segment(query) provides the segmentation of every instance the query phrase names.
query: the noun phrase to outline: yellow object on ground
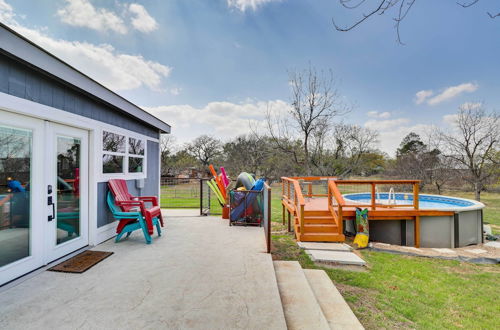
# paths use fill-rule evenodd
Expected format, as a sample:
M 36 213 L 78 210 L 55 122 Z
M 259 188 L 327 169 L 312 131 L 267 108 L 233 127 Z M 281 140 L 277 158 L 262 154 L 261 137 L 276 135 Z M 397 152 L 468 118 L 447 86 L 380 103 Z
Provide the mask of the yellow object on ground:
M 357 249 L 362 249 L 367 247 L 369 242 L 369 233 L 368 214 L 368 210 L 366 209 L 361 210 L 360 208 L 356 208 L 356 218 L 355 222 L 356 226 L 355 227 L 357 233 L 353 242 L 353 243 Z
M 369 240 L 369 236 L 363 233 L 357 233 L 353 242 L 353 243 L 355 246 L 355 248 L 359 249 L 366 248 L 368 245 Z

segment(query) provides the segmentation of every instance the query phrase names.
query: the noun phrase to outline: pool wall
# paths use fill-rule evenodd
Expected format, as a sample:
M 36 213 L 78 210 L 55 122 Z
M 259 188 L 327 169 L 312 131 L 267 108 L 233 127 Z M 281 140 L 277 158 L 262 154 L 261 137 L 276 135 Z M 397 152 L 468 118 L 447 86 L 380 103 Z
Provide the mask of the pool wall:
M 453 248 L 482 243 L 482 210 L 472 210 L 470 211 L 457 212 L 452 216 L 422 216 L 420 219 L 420 246 L 430 248 Z M 379 242 L 407 246 L 414 246 L 414 220 L 370 220 L 369 224 L 370 236 L 370 240 Z M 346 223 L 346 229 L 353 228 L 351 220 L 350 223 Z

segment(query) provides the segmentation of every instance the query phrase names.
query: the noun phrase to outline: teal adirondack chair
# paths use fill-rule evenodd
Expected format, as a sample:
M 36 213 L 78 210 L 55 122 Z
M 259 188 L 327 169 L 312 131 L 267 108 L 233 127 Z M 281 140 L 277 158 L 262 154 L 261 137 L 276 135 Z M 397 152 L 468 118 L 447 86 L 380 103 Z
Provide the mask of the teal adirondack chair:
M 129 222 L 123 228 L 116 236 L 115 242 L 119 242 L 123 235 L 126 234 L 126 239 L 130 236 L 133 231 L 141 229 L 144 235 L 147 244 L 150 244 L 152 242 L 152 238 L 148 231 L 145 220 L 143 216 L 140 211 L 123 212 L 120 207 L 116 206 L 114 198 L 112 193 L 108 191 L 107 198 L 107 202 L 111 212 L 112 212 L 114 218 L 119 221 L 125 221 Z M 161 236 L 160 222 L 157 216 L 152 219 L 154 227 L 155 225 L 159 236 Z M 137 221 L 130 222 L 131 219 Z

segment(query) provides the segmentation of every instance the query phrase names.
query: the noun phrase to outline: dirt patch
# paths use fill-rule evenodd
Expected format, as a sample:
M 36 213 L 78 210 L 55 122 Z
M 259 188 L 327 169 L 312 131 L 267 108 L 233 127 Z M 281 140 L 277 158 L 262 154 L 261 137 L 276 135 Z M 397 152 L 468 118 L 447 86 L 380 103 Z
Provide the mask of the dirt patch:
M 383 328 L 388 329 L 414 329 L 415 327 L 414 323 L 408 320 L 404 322 L 390 319 L 385 316 L 382 310 L 376 307 L 379 293 L 376 290 L 356 287 L 336 282 L 335 285 L 349 305 L 360 321 L 366 329 L 379 329 Z

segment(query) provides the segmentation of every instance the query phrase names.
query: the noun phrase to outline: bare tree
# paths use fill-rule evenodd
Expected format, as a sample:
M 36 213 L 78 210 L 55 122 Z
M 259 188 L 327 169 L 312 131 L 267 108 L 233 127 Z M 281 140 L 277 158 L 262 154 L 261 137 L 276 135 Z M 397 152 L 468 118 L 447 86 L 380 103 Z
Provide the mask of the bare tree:
M 403 44 L 400 35 L 400 27 L 401 23 L 407 16 L 418 0 L 379 0 L 375 1 L 357 0 L 339 0 L 340 5 L 349 10 L 368 9 L 362 13 L 362 17 L 356 20 L 352 23 L 343 27 L 339 25 L 333 18 L 332 23 L 337 31 L 345 32 L 354 29 L 372 16 L 380 16 L 392 11 L 396 12 L 392 19 L 394 20 L 398 43 Z M 469 0 L 455 1 L 458 5 L 464 8 L 470 7 L 478 3 L 480 0 Z M 500 13 L 495 14 L 487 11 L 487 15 L 492 19 L 500 16 Z
M 161 135 L 160 144 L 160 151 L 161 171 L 162 175 L 171 174 L 171 167 L 169 161 L 172 157 L 175 151 L 174 148 L 176 141 L 175 136 L 169 134 Z
M 315 140 L 313 151 L 311 157 L 311 161 L 320 175 L 330 175 L 345 176 L 360 170 L 360 164 L 363 160 L 364 155 L 375 152 L 375 146 L 378 136 L 378 132 L 370 129 L 351 124 L 337 123 L 320 130 L 313 136 Z
M 451 160 L 458 168 L 464 170 L 463 178 L 473 186 L 475 194 L 475 199 L 479 201 L 481 192 L 489 178 L 493 175 L 500 164 L 497 155 L 500 145 L 500 114 L 496 112 L 487 113 L 482 105 L 475 103 L 466 103 L 460 107 L 454 123 L 455 125 L 455 130 L 451 132 L 441 132 L 440 136 L 443 142 L 442 148 L 447 158 Z
M 221 141 L 215 138 L 208 135 L 201 135 L 193 140 L 187 147 L 187 151 L 199 161 L 203 166 L 207 166 L 217 157 L 221 154 L 222 150 L 222 145 Z
M 345 102 L 336 88 L 336 81 L 331 70 L 319 72 L 310 65 L 307 70 L 290 72 L 289 79 L 292 94 L 290 111 L 285 115 L 273 113 L 272 109 L 268 108 L 266 120 L 270 135 L 278 148 L 292 155 L 294 161 L 303 164 L 305 174 L 311 175 L 311 152 L 314 148 L 313 143 L 317 144 L 321 142 L 320 138 L 322 134 L 332 123 L 335 117 L 345 114 L 351 109 Z M 301 149 L 294 148 L 295 144 L 293 141 L 300 141 Z

